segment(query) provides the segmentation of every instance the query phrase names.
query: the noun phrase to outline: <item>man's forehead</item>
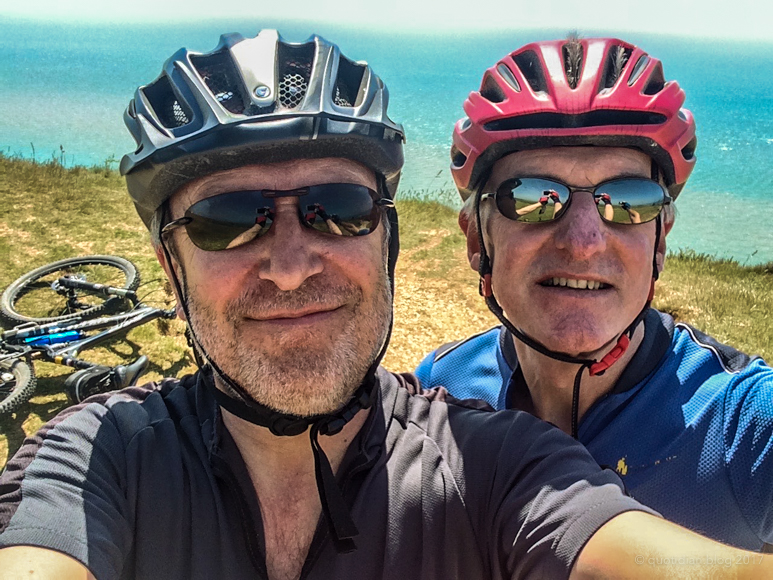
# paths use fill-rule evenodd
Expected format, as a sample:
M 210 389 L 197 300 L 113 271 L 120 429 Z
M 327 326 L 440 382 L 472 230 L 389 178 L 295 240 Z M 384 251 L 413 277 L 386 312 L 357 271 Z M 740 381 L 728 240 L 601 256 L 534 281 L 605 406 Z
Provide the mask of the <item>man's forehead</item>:
M 592 185 L 622 175 L 640 175 L 648 178 L 651 173 L 651 158 L 637 149 L 614 147 L 555 147 L 521 151 L 510 154 L 498 160 L 494 165 L 492 173 L 492 181 L 499 182 L 514 175 L 539 175 L 557 178 L 577 186 Z
M 171 197 L 171 204 L 186 207 L 197 201 L 221 193 L 233 191 L 256 189 L 288 190 L 323 183 L 359 183 L 377 190 L 376 178 L 373 171 L 359 163 L 344 158 L 323 158 L 319 159 L 300 159 L 268 164 L 254 164 L 214 173 L 195 180 L 186 184 Z

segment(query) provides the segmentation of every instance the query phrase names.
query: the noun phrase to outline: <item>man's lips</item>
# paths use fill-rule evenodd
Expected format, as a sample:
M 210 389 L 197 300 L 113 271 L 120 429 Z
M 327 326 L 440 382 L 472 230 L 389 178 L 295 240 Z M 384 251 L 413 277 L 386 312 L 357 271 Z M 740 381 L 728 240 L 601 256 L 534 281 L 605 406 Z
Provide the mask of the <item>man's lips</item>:
M 561 272 L 549 275 L 542 278 L 537 282 L 539 286 L 549 288 L 570 289 L 590 291 L 596 291 L 608 289 L 614 286 L 606 280 L 595 275 L 579 274 L 572 274 Z
M 331 316 L 342 308 L 342 306 L 316 306 L 312 308 L 306 308 L 299 310 L 294 310 L 276 311 L 249 316 L 248 319 L 259 322 L 279 325 L 284 324 L 288 325 L 299 324 L 307 324 L 321 321 Z

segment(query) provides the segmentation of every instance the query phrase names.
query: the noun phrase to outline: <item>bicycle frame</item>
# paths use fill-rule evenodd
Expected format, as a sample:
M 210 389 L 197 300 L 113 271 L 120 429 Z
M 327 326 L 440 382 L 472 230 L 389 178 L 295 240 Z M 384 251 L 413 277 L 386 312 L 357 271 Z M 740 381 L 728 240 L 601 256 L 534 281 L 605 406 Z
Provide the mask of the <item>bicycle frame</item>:
M 25 274 L 11 284 L 0 296 L 0 322 L 14 327 L 0 334 L 0 414 L 12 412 L 31 397 L 37 384 L 33 364 L 35 359 L 75 368 L 76 372 L 69 375 L 63 386 L 72 400 L 79 402 L 91 394 L 123 388 L 132 384 L 147 369 L 148 359 L 143 355 L 131 363 L 108 366 L 78 359 L 81 352 L 122 335 L 134 328 L 158 318 L 174 319 L 175 311 L 151 307 L 140 302 L 136 293 L 140 280 L 136 266 L 127 260 L 115 256 L 96 255 L 64 259 L 42 266 Z M 59 297 L 65 297 L 65 305 Z
M 130 312 L 85 321 L 60 323 L 56 322 L 43 325 L 29 324 L 0 333 L 0 349 L 16 351 L 3 358 L 10 358 L 25 353 L 36 354 L 52 362 L 81 369 L 90 368 L 93 364 L 77 359 L 78 354 L 83 350 L 91 348 L 116 336 L 157 318 L 172 318 L 176 315 L 173 309 L 167 310 L 146 306 L 140 306 Z M 108 329 L 95 335 L 64 342 L 55 345 L 34 345 L 27 342 L 31 339 L 45 338 L 56 334 L 97 330 L 103 328 Z

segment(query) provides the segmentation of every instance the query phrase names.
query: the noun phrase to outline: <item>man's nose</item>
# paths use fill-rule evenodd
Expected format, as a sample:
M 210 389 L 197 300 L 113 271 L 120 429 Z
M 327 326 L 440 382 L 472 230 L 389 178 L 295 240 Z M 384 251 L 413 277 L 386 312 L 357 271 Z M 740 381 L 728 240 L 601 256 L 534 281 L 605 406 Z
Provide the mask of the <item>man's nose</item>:
M 554 239 L 557 248 L 568 252 L 574 259 L 585 260 L 598 253 L 603 252 L 606 248 L 607 235 L 606 226 L 599 214 L 594 196 L 589 192 L 575 192 L 572 201 L 566 212 L 556 224 L 557 230 Z
M 304 227 L 300 224 L 297 206 L 277 206 L 274 221 L 269 232 L 257 241 L 260 254 L 258 273 L 259 278 L 272 281 L 281 291 L 290 291 L 297 288 L 308 278 L 323 271 L 323 264 L 321 252 L 319 247 L 320 235 Z

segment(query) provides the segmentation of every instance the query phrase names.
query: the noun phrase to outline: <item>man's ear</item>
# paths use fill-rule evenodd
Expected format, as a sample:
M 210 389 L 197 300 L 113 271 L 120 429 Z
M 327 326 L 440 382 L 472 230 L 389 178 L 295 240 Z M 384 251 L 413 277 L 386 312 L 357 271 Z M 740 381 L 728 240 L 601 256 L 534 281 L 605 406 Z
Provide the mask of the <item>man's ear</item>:
M 656 258 L 658 270 L 661 274 L 664 268 L 667 249 L 667 236 L 673 227 L 675 222 L 675 214 L 673 206 L 667 206 L 667 208 L 662 215 L 662 230 L 656 254 Z
M 180 271 L 179 267 L 174 264 L 169 264 L 166 258 L 167 254 L 165 253 L 161 244 L 159 244 L 153 248 L 157 258 L 169 281 L 176 300 L 175 309 L 177 317 L 184 321 L 188 321 L 181 303 L 181 299 L 177 291 L 177 286 L 172 281 L 171 268 L 174 268 L 175 273 L 177 276 L 177 280 L 180 280 L 179 275 Z M 174 257 L 169 256 L 173 262 L 174 261 Z
M 467 255 L 470 266 L 474 271 L 478 272 L 480 264 L 480 247 L 477 224 L 476 221 L 467 208 L 463 208 L 459 214 L 458 223 L 460 228 L 466 237 Z

